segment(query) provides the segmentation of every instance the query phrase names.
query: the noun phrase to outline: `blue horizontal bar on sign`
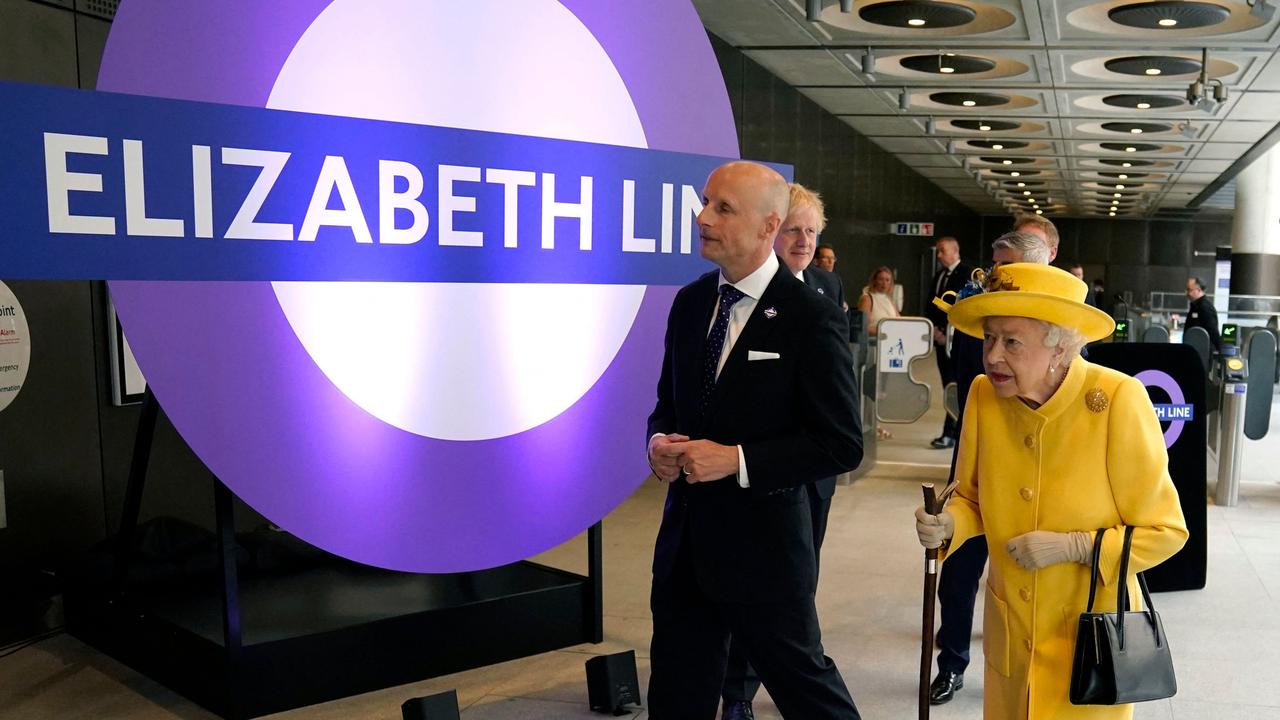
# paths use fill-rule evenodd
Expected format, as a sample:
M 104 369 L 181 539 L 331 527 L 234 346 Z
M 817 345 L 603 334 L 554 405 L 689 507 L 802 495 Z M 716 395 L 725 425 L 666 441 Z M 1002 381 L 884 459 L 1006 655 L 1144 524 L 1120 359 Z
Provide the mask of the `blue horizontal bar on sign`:
M 726 158 L 401 123 L 0 82 L 0 183 L 7 208 L 0 218 L 0 275 L 7 278 L 147 280 L 311 280 L 628 284 L 682 285 L 711 267 L 698 255 L 696 221 L 704 179 Z M 789 178 L 790 167 L 773 166 Z

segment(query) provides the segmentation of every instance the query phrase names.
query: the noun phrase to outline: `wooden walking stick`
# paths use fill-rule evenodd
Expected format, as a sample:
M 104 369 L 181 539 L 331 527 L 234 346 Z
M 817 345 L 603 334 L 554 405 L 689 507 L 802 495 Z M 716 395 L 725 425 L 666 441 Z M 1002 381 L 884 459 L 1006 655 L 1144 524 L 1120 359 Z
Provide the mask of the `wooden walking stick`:
M 929 695 L 934 641 L 935 609 L 937 585 L 937 571 L 939 548 L 925 550 L 926 559 L 923 598 L 922 644 L 920 668 L 918 707 L 918 720 L 928 720 L 930 715 Z M 931 515 L 936 515 L 941 512 L 947 500 L 958 484 L 954 482 L 945 488 L 940 496 L 936 495 L 933 483 L 922 483 L 922 488 L 925 511 Z

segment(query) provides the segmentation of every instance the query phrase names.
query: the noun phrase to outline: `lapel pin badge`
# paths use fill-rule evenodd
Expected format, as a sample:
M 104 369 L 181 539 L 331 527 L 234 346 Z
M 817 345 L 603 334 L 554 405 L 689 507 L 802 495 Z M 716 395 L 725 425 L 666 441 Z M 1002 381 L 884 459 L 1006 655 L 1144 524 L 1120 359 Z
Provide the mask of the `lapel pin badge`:
M 816 289 L 819 294 L 825 294 L 825 289 L 823 288 L 818 288 Z
M 763 310 L 763 314 L 766 318 L 771 319 L 775 318 L 778 313 L 776 309 L 772 307 L 769 307 Z

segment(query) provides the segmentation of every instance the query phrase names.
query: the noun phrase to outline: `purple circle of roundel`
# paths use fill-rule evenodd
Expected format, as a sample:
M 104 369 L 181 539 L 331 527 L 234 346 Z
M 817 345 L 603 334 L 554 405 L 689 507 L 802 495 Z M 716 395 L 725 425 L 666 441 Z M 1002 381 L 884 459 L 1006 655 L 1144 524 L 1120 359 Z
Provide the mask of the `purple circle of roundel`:
M 1185 397 L 1178 383 L 1167 373 L 1157 370 L 1146 370 L 1133 376 L 1147 387 L 1157 387 L 1169 395 L 1171 403 L 1177 405 L 1185 404 Z M 1166 448 L 1171 448 L 1183 431 L 1186 421 L 1174 419 L 1164 433 Z
M 276 523 L 310 543 L 359 562 L 406 571 L 454 573 L 519 561 L 574 537 L 625 499 L 644 478 L 644 419 L 651 408 L 662 349 L 665 318 L 676 287 L 649 287 L 630 333 L 605 374 L 576 404 L 549 422 L 524 432 L 493 440 L 457 442 L 426 438 L 391 427 L 357 406 L 332 384 L 302 347 L 266 282 L 111 282 L 110 290 L 138 362 L 169 418 L 201 460 L 241 498 Z M 225 0 L 205 4 L 133 2 L 123 3 L 115 18 L 100 71 L 98 89 L 133 94 L 263 107 L 286 57 L 329 0 Z M 722 78 L 702 24 L 688 0 L 653 0 L 643 3 L 600 3 L 593 0 L 561 0 L 603 47 L 629 90 L 651 148 L 732 157 L 738 154 L 732 115 Z

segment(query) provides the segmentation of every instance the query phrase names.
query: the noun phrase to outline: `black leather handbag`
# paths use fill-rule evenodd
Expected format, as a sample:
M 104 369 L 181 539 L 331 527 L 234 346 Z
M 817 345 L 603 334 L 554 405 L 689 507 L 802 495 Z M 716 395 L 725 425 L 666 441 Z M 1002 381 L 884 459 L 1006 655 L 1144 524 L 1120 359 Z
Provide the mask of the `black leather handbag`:
M 1099 564 L 1104 530 L 1097 530 L 1092 555 L 1092 577 L 1087 611 L 1080 615 L 1069 694 L 1070 702 L 1077 705 L 1114 705 L 1168 698 L 1174 695 L 1177 689 L 1172 660 L 1160 617 L 1153 607 L 1147 585 L 1141 573 L 1137 574 L 1145 610 L 1129 610 L 1127 579 L 1133 527 L 1126 527 L 1120 569 L 1116 613 L 1093 612 L 1099 572 Z

